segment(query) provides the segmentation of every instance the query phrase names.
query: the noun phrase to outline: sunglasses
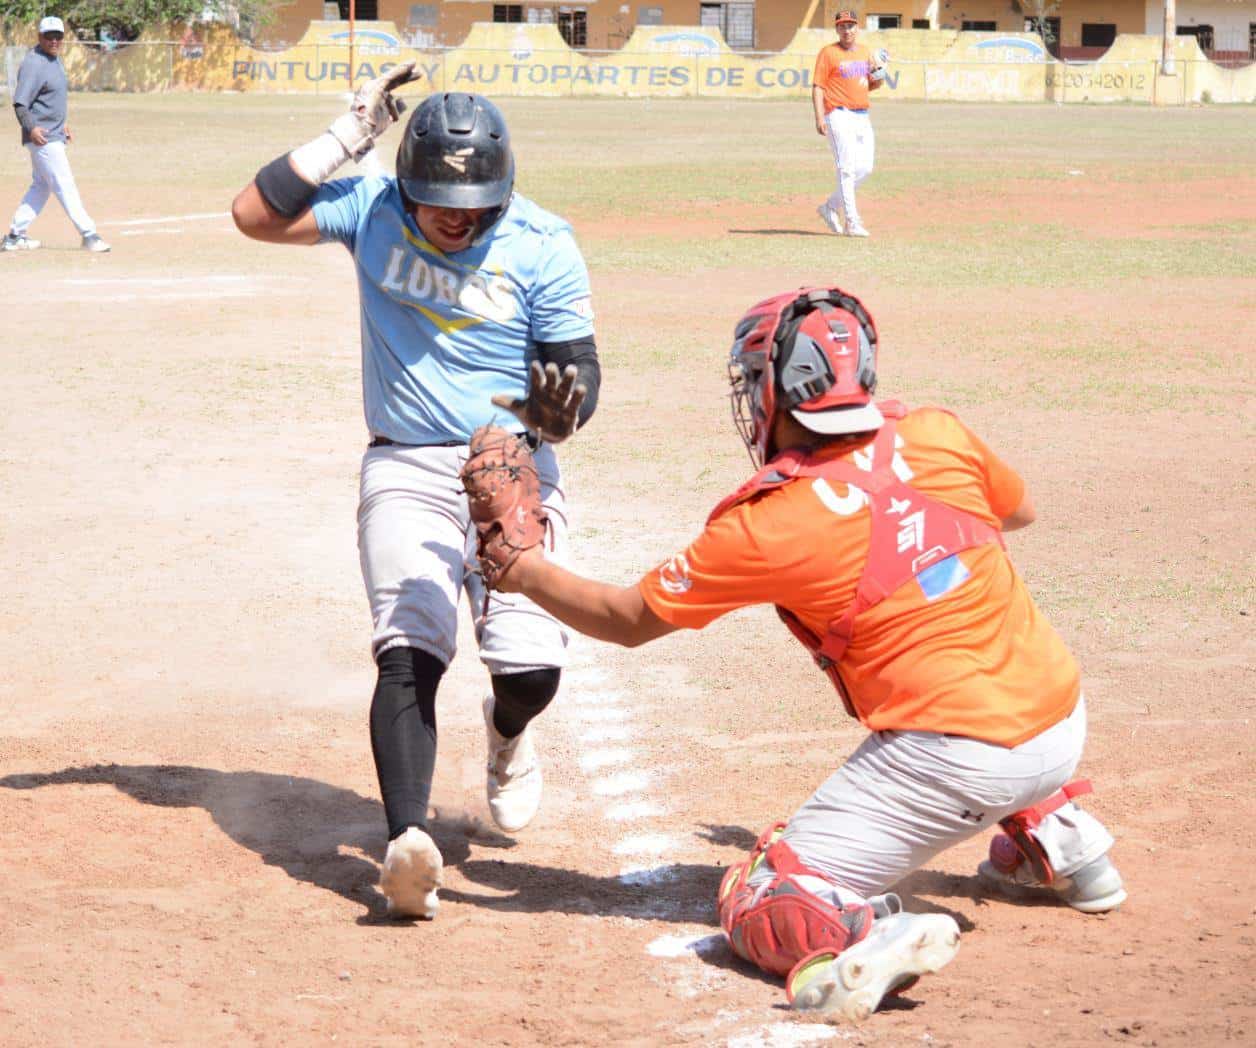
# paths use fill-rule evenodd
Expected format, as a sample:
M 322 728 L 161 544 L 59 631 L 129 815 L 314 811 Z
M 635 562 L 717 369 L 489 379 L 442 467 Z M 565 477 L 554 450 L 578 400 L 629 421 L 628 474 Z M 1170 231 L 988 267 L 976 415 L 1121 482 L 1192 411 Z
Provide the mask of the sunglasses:
M 60 32 L 50 32 L 41 35 L 46 39 L 57 41 L 64 39 L 64 34 Z

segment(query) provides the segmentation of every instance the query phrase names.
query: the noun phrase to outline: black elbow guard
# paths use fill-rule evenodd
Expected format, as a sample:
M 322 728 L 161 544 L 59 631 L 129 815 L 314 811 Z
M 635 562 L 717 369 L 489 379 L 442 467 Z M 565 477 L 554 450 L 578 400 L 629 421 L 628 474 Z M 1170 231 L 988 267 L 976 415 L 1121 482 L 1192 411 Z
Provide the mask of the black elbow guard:
M 284 218 L 294 218 L 308 208 L 319 187 L 310 184 L 293 170 L 289 160 L 290 154 L 285 153 L 259 170 L 254 181 L 263 200 L 276 212 Z

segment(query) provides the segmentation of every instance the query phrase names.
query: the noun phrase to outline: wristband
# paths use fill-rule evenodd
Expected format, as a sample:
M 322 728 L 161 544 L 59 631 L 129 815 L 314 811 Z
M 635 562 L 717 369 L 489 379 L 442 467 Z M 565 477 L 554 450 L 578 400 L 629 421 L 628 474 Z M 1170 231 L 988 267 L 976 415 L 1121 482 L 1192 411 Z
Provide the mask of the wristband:
M 292 151 L 292 164 L 296 171 L 307 181 L 316 186 L 320 185 L 349 159 L 351 151 L 343 142 L 343 134 L 337 134 L 338 126 L 344 118 L 338 118 L 329 130 L 316 138 Z
M 276 212 L 284 218 L 294 218 L 308 208 L 319 187 L 308 182 L 294 170 L 289 158 L 292 154 L 283 154 L 259 170 L 254 181 L 262 198 Z

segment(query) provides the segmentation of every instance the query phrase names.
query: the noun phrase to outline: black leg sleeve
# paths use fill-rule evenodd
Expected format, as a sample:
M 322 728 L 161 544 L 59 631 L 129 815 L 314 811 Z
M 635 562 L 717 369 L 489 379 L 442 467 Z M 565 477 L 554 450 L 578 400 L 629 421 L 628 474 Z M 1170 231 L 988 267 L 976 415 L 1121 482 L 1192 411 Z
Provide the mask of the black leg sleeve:
M 548 668 L 513 674 L 492 675 L 492 686 L 495 699 L 493 718 L 495 728 L 504 738 L 512 738 L 522 733 L 530 721 L 544 710 L 553 699 L 558 689 L 561 673 L 558 668 Z
M 371 705 L 370 726 L 372 748 L 391 841 L 411 825 L 427 831 L 426 816 L 436 758 L 437 730 L 435 711 L 435 694 L 445 667 L 434 656 L 416 649 L 399 647 L 386 650 L 378 658 L 378 680 Z

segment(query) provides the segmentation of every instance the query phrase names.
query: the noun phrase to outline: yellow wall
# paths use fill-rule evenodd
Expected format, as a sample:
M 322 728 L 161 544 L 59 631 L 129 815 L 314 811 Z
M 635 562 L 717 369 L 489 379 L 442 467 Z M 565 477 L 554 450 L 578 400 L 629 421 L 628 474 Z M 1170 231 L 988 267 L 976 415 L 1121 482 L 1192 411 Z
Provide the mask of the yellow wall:
M 402 61 L 415 60 L 426 81 L 414 90 L 465 90 L 500 96 L 689 97 L 807 99 L 816 52 L 832 38 L 827 29 L 799 30 L 782 52 L 752 56 L 721 47 L 697 46 L 685 27 L 639 27 L 620 52 L 590 56 L 568 49 L 555 27 L 478 23 L 456 49 L 423 51 L 403 46 L 396 26 L 380 22 L 358 24 L 351 58 L 345 22 L 311 22 L 299 44 L 279 52 L 243 45 L 228 28 L 158 30 L 109 54 L 71 42 L 64 59 L 72 88 L 145 92 L 170 88 L 338 94 Z M 885 46 L 892 55 L 885 87 L 876 97 L 876 106 L 897 99 L 944 101 L 1017 101 L 1185 103 L 1209 99 L 1216 102 L 1256 102 L 1256 63 L 1237 70 L 1221 69 L 1205 59 L 1193 37 L 1177 39 L 1178 77 L 1158 77 L 1159 36 L 1122 35 L 1100 61 L 1067 65 L 1050 59 L 1034 34 L 892 30 L 864 34 L 871 47 Z

